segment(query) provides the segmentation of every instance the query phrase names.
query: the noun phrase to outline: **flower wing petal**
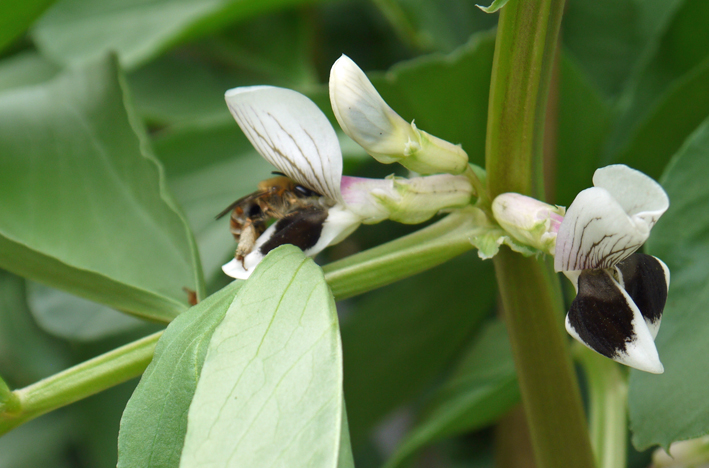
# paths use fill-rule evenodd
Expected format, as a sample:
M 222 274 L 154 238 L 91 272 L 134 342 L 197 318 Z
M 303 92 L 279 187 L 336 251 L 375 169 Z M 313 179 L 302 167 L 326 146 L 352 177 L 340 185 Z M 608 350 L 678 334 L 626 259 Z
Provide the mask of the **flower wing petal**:
M 639 309 L 618 282 L 614 280 L 609 270 L 583 271 L 579 278 L 579 291 L 571 306 L 566 318 L 566 330 L 576 339 L 591 349 L 618 362 L 647 372 L 659 374 L 664 371 L 655 346 L 653 338 Z
M 566 271 L 610 268 L 635 252 L 649 237 L 649 229 L 639 226 L 628 216 L 623 208 L 605 188 L 593 187 L 579 193 L 567 211 L 558 231 L 555 252 L 555 271 Z
M 293 180 L 339 203 L 341 199 L 339 188 L 342 171 L 342 156 L 336 133 L 323 113 L 309 98 L 293 90 L 268 86 L 238 87 L 227 91 L 225 98 L 230 111 L 247 137 L 262 156 Z
M 272 224 L 257 240 L 252 251 L 244 257 L 244 266 L 238 260 L 233 260 L 221 267 L 227 275 L 239 279 L 247 279 L 263 258 L 272 250 L 281 245 L 290 244 L 297 246 L 308 256 L 314 256 L 329 245 L 334 244 L 342 240 L 354 231 L 360 225 L 360 218 L 338 205 L 328 208 L 312 207 L 296 211 Z
M 640 253 L 636 253 L 614 267 L 618 272 L 621 284 L 643 316 L 653 339 L 657 336 L 663 311 L 667 297 L 670 279 L 670 273 L 668 268 L 662 261 L 655 257 Z
M 639 225 L 639 229 L 645 229 L 650 230 L 660 217 L 669 208 L 669 199 L 663 188 L 651 178 L 641 172 L 624 165 L 619 164 L 604 167 L 595 171 L 593 178 L 594 186 L 606 189 L 632 219 Z

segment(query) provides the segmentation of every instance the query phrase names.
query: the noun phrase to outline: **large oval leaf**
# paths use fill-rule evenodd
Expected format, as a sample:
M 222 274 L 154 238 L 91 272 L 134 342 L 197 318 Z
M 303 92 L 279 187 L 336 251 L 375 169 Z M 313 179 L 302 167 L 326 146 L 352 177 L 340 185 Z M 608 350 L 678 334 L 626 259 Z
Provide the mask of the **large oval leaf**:
M 144 373 L 123 414 L 118 441 L 119 454 L 118 467 L 178 467 L 187 425 L 187 412 L 194 394 L 210 340 L 217 326 L 221 321 L 243 282 L 235 281 L 176 318 L 167 328 L 156 347 L 154 358 Z
M 352 465 L 346 427 L 343 423 L 342 357 L 335 303 L 320 268 L 293 246 L 282 246 L 269 254 L 242 288 L 223 320 L 213 334 L 188 417 L 188 428 L 180 466 L 184 468 L 200 466 L 261 467 L 271 466 L 320 468 Z
M 648 243 L 649 252 L 665 261 L 671 272 L 671 285 L 656 344 L 665 369 L 663 375 L 654 375 L 632 370 L 630 381 L 629 406 L 634 445 L 641 450 L 657 443 L 665 447 L 674 441 L 694 438 L 709 433 L 709 400 L 706 395 L 709 384 L 709 279 L 709 185 L 709 120 L 706 120 L 692 135 L 678 153 L 666 171 L 661 181 L 669 196 L 671 203 L 670 209 L 657 224 Z
M 144 131 L 133 116 L 126 98 L 115 60 L 106 58 L 70 70 L 41 86 L 14 89 L 0 94 L 0 258 L 0 266 L 18 274 L 118 309 L 164 321 L 168 320 L 187 308 L 187 296 L 181 288 L 201 289 L 201 272 L 192 235 L 167 190 L 160 165 L 150 153 Z
M 304 0 L 268 0 L 264 1 L 212 0 L 188 1 L 178 0 L 62 0 L 49 9 L 34 28 L 34 38 L 44 53 L 61 63 L 79 62 L 109 51 L 116 51 L 120 57 L 121 63 L 129 68 L 145 62 L 177 43 L 218 29 L 234 21 L 283 6 L 300 3 Z

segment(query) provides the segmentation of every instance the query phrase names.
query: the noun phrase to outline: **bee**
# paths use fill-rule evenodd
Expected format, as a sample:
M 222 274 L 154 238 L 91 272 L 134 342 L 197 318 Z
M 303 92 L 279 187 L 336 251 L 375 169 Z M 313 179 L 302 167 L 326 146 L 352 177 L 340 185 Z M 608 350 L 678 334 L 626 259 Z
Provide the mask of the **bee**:
M 253 251 L 257 240 L 268 227 L 271 221 L 278 220 L 279 224 L 273 237 L 278 239 L 270 239 L 268 245 L 274 242 L 300 244 L 296 238 L 292 241 L 279 239 L 284 237 L 283 229 L 298 223 L 299 218 L 312 218 L 314 214 L 318 215 L 326 210 L 322 203 L 322 196 L 314 191 L 295 182 L 281 173 L 273 172 L 279 176 L 262 181 L 258 185 L 258 190 L 237 200 L 216 216 L 216 219 L 220 219 L 230 212 L 230 231 L 238 244 L 235 254 L 235 258 L 245 269 L 244 258 Z M 267 248 L 270 250 L 276 246 Z

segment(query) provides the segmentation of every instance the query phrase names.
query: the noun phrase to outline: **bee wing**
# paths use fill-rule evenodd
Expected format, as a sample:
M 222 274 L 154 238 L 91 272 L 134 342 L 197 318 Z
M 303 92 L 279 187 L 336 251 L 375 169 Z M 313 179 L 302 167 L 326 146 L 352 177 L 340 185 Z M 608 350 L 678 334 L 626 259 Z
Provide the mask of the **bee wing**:
M 246 136 L 263 157 L 293 180 L 312 190 L 337 202 L 341 202 L 340 185 L 342 173 L 342 156 L 336 133 L 323 113 L 309 98 L 297 92 L 287 89 L 268 86 L 238 87 L 226 92 L 225 98 L 230 111 Z
M 258 198 L 264 194 L 260 192 L 254 192 L 239 199 L 231 204 L 217 215 L 216 215 L 215 219 L 219 219 L 223 217 L 235 209 L 239 205 L 250 201 Z

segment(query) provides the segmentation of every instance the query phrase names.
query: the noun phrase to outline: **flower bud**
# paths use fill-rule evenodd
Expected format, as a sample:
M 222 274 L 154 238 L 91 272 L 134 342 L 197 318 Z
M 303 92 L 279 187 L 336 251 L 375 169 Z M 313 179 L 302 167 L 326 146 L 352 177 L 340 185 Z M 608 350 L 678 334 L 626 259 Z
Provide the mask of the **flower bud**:
M 502 228 L 518 241 L 553 255 L 555 247 L 557 233 L 565 212 L 564 208 L 547 204 L 533 198 L 515 193 L 504 193 L 495 198 L 492 204 L 493 215 Z
M 409 124 L 394 111 L 382 98 L 364 73 L 351 59 L 344 55 L 336 61 L 331 70 L 329 88 L 332 107 L 336 117 L 344 132 L 360 145 L 371 155 L 380 162 L 387 164 L 398 162 L 413 171 L 422 174 L 445 173 L 460 174 L 467 168 L 468 156 L 462 148 L 418 129 L 414 123 Z
M 407 224 L 416 224 L 427 220 L 442 210 L 462 207 L 469 204 L 472 193 L 472 186 L 466 177 L 445 174 L 407 179 L 393 176 L 382 179 L 371 179 L 343 176 L 341 184 L 342 195 L 349 210 L 360 216 L 364 224 L 372 224 L 388 219 Z

